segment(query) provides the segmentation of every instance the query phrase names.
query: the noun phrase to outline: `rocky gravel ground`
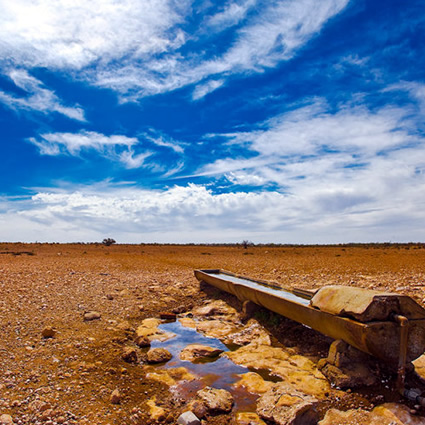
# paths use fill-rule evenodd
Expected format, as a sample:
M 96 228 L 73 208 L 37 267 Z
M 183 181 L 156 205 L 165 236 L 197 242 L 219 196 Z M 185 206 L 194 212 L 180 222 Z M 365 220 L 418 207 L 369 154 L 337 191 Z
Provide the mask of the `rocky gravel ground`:
M 238 301 L 215 290 L 202 290 L 193 275 L 194 268 L 221 268 L 252 277 L 275 281 L 280 285 L 313 289 L 330 283 L 393 291 L 409 295 L 425 306 L 425 248 L 420 245 L 380 245 L 321 247 L 250 247 L 130 245 L 44 244 L 4 244 L 0 245 L 0 424 L 12 420 L 16 424 L 123 424 L 177 423 L 178 415 L 185 409 L 185 401 L 175 397 L 163 381 L 147 377 L 147 369 L 140 364 L 139 351 L 134 358 L 126 349 L 134 344 L 137 329 L 146 318 L 159 318 L 162 312 L 173 312 L 186 316 L 212 299 L 222 299 L 239 309 Z M 293 322 L 264 314 L 256 318 L 270 334 L 273 341 L 314 362 L 326 355 L 331 341 Z M 367 395 L 348 391 L 345 404 L 329 395 L 326 406 L 322 403 L 321 419 L 330 408 L 345 410 L 352 408 L 370 411 L 378 401 L 387 401 L 384 387 L 391 387 L 391 382 Z M 213 412 L 204 416 L 204 424 L 235 423 L 235 413 Z M 424 413 L 412 406 L 406 406 L 416 415 Z M 332 410 L 335 417 L 342 414 Z

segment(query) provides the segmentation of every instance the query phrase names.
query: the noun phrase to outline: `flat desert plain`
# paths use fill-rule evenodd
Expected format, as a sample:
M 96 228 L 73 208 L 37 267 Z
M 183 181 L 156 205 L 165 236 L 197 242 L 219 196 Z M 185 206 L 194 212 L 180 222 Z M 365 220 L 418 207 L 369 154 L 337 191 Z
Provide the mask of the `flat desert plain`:
M 419 245 L 307 246 L 303 247 L 277 246 L 189 246 L 165 245 L 37 244 L 1 243 L 0 248 L 0 416 L 17 424 L 123 424 L 177 423 L 178 416 L 191 404 L 188 388 L 179 394 L 176 377 L 159 379 L 154 366 L 145 365 L 146 351 L 135 344 L 135 332 L 145 319 L 158 318 L 162 312 L 174 312 L 189 323 L 196 315 L 196 309 L 213 302 L 223 302 L 239 311 L 240 305 L 236 299 L 218 291 L 202 288 L 192 272 L 200 268 L 220 268 L 250 277 L 273 281 L 285 287 L 318 288 L 324 285 L 335 284 L 391 291 L 412 296 L 420 305 L 425 306 L 425 246 Z M 330 340 L 303 326 L 259 312 L 256 318 L 271 338 L 273 344 L 316 364 L 321 357 L 326 357 Z M 318 403 L 319 421 L 330 408 L 371 410 L 378 404 L 402 400 L 394 396 L 392 376 L 368 390 L 331 391 Z M 238 415 L 237 403 L 230 412 L 204 411 L 203 423 L 265 423 L 258 419 L 247 420 Z M 419 407 L 403 402 L 415 420 L 425 413 Z M 262 417 L 268 424 L 279 420 Z M 209 367 L 210 363 L 201 364 L 197 368 Z M 136 359 L 131 358 L 130 350 L 136 353 Z M 242 408 L 255 411 L 255 406 Z

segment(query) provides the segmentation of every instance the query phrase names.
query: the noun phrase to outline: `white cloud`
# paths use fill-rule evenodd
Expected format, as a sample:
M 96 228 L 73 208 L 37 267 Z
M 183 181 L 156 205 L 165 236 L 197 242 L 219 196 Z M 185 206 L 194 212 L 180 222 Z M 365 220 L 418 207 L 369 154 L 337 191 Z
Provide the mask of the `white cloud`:
M 195 89 L 192 95 L 192 99 L 194 100 L 198 100 L 204 97 L 208 94 L 214 91 L 220 87 L 224 84 L 224 80 L 211 80 L 199 85 L 195 87 Z
M 215 194 L 202 185 L 191 185 L 159 191 L 133 188 L 103 188 L 91 187 L 50 191 L 40 191 L 27 201 L 0 199 L 0 231 L 4 240 L 81 241 L 99 241 L 108 235 L 121 242 L 235 242 L 248 238 L 256 242 L 317 243 L 334 243 L 364 241 L 415 241 L 424 239 L 425 231 L 422 225 L 425 215 L 425 202 L 422 195 L 425 188 L 425 174 L 415 174 L 404 168 L 396 158 L 390 163 L 376 163 L 375 171 L 351 183 L 348 177 L 341 181 L 326 179 L 315 182 L 311 181 L 295 194 L 286 194 L 277 192 L 237 193 Z
M 125 0 L 118 2 L 113 0 L 75 1 L 71 3 L 66 0 L 0 0 L 0 58 L 0 66 L 39 67 L 73 72 L 75 77 L 96 85 L 113 89 L 119 93 L 122 100 L 133 100 L 139 97 L 170 91 L 187 85 L 201 83 L 195 91 L 193 98 L 198 99 L 217 87 L 229 75 L 247 72 L 262 72 L 265 68 L 274 66 L 280 61 L 289 59 L 316 34 L 322 29 L 326 22 L 344 9 L 350 0 L 302 0 L 272 1 L 252 14 L 247 14 L 248 10 L 255 5 L 255 0 L 229 1 L 224 10 L 210 18 L 211 30 L 207 35 L 207 40 L 225 27 L 243 20 L 243 25 L 234 29 L 228 51 L 215 53 L 214 60 L 205 53 L 205 35 L 197 39 L 197 33 L 204 31 L 205 16 L 198 17 L 200 28 L 194 28 L 194 34 L 186 34 L 183 30 L 192 10 L 190 0 Z M 190 38 L 191 44 L 184 56 L 180 49 Z
M 127 169 L 141 168 L 144 164 L 145 166 L 145 160 L 153 154 L 150 152 L 146 152 L 138 154 L 133 153 L 135 152 L 131 148 L 125 151 L 124 151 L 119 154 L 119 160 L 124 164 Z
M 305 44 L 322 29 L 326 22 L 345 8 L 350 0 L 328 0 L 318 3 L 313 0 L 290 0 L 285 2 L 277 1 L 272 2 L 234 34 L 234 41 L 226 52 L 214 59 L 205 58 L 195 55 L 195 59 L 188 60 L 177 55 L 173 55 L 153 63 L 153 69 L 141 70 L 137 67 L 132 66 L 127 69 L 123 69 L 120 75 L 106 71 L 97 81 L 99 85 L 109 87 L 122 92 L 136 90 L 138 96 L 160 93 L 202 81 L 213 76 L 217 79 L 200 85 L 194 92 L 193 99 L 195 100 L 205 95 L 218 84 L 223 85 L 222 80 L 217 80 L 218 76 L 224 77 L 234 74 L 246 72 L 261 72 L 268 67 L 274 67 L 278 62 L 290 59 L 300 47 Z M 159 70 L 161 77 L 156 77 Z
M 411 119 L 411 108 L 383 108 L 371 111 L 364 107 L 346 105 L 332 112 L 325 102 L 316 99 L 313 103 L 278 116 L 260 125 L 258 129 L 251 132 L 238 132 L 217 137 L 227 137 L 229 148 L 241 153 L 241 148 L 247 149 L 246 157 L 235 158 L 231 155 L 203 166 L 198 175 L 224 175 L 231 183 L 258 186 L 274 185 L 282 196 L 279 211 L 273 209 L 264 214 L 261 224 L 283 234 L 299 232 L 300 240 L 311 242 L 337 242 L 339 237 L 345 241 L 396 240 L 420 240 L 422 236 L 415 234 L 415 228 L 420 221 L 425 202 L 421 194 L 425 187 L 425 139 L 417 130 L 416 123 Z
M 58 69 L 80 69 L 95 64 L 103 65 L 130 55 L 134 58 L 141 59 L 147 54 L 162 52 L 180 45 L 184 41 L 180 30 L 174 26 L 183 20 L 182 16 L 187 10 L 188 1 L 158 0 L 122 0 L 118 2 L 113 0 L 93 0 L 89 2 L 82 0 L 16 0 L 12 1 L 0 0 L 0 22 L 1 56 L 21 65 L 29 67 L 37 66 Z
M 231 2 L 227 3 L 223 10 L 210 17 L 206 20 L 206 28 L 214 28 L 219 31 L 225 29 L 234 25 L 236 25 L 244 19 L 249 11 L 251 9 L 257 4 L 257 0 L 244 0 L 240 1 Z
M 253 158 L 223 158 L 205 166 L 200 170 L 199 175 L 222 174 L 246 169 L 276 166 L 291 167 L 295 164 L 304 164 L 313 161 L 322 161 L 328 158 L 336 159 L 334 164 L 340 167 L 357 166 L 389 151 L 424 142 L 416 133 L 415 123 L 409 119 L 410 109 L 387 107 L 372 112 L 365 107 L 353 106 L 343 106 L 336 112 L 329 112 L 327 104 L 322 100 L 316 99 L 313 103 L 275 117 L 261 125 L 260 129 L 249 132 L 240 132 L 218 136 L 227 137 L 229 145 L 236 144 L 256 153 Z
M 172 150 L 176 153 L 180 154 L 184 153 L 184 148 L 182 147 L 183 143 L 178 141 L 174 139 L 169 136 L 159 132 L 154 132 L 153 135 L 144 133 L 143 137 L 153 143 L 157 146 L 164 147 L 168 148 Z
M 44 87 L 42 82 L 30 75 L 26 70 L 20 69 L 9 71 L 8 75 L 17 87 L 27 92 L 29 96 L 23 97 L 17 97 L 0 90 L 0 102 L 2 102 L 11 108 L 19 110 L 21 109 L 38 111 L 44 113 L 54 112 L 59 113 L 73 119 L 80 121 L 85 121 L 84 112 L 81 108 L 76 106 L 72 107 L 64 106 L 54 92 Z
M 92 131 L 81 131 L 77 133 L 51 133 L 41 134 L 39 138 L 30 138 L 29 141 L 39 148 L 41 154 L 53 156 L 67 154 L 74 156 L 80 155 L 82 151 L 93 150 L 102 156 L 111 160 L 120 161 L 128 168 L 139 168 L 144 164 L 144 160 L 153 153 L 149 152 L 135 154 L 134 147 L 139 144 L 138 138 L 132 138 L 121 135 L 114 135 L 108 136 Z
M 251 23 L 239 30 L 236 42 L 222 58 L 214 62 L 215 68 L 226 70 L 230 69 L 237 70 L 260 70 L 266 67 L 275 66 L 277 62 L 290 59 L 300 47 L 308 42 L 310 38 L 319 32 L 327 21 L 342 11 L 348 4 L 350 0 L 331 0 L 318 2 L 313 0 L 290 0 L 285 2 L 279 1 L 274 1 Z
M 421 110 L 422 114 L 425 115 L 425 84 L 413 81 L 403 81 L 399 83 L 394 84 L 387 88 L 386 91 L 399 90 L 406 91 L 409 93 L 410 97 L 417 101 Z
M 252 186 L 261 186 L 265 185 L 268 181 L 264 177 L 246 172 L 241 171 L 237 172 L 231 172 L 225 175 L 227 179 L 234 184 Z

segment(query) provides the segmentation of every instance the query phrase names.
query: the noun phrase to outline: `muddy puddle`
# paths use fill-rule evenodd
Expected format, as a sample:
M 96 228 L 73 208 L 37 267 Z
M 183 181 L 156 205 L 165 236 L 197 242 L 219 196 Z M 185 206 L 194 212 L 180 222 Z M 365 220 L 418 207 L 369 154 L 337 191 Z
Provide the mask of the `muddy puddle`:
M 230 351 L 240 347 L 235 345 L 229 346 L 225 345 L 218 339 L 205 336 L 192 328 L 185 327 L 178 320 L 174 322 L 167 322 L 159 325 L 159 330 L 176 335 L 166 341 L 152 341 L 151 348 L 165 348 L 173 355 L 172 359 L 166 363 L 158 366 L 149 366 L 151 372 L 170 369 L 184 368 L 196 379 L 179 381 L 169 389 L 180 400 L 189 400 L 194 397 L 197 391 L 207 386 L 229 391 L 234 399 L 234 411 L 245 412 L 255 412 L 256 402 L 259 396 L 249 392 L 243 387 L 235 385 L 243 375 L 253 370 L 236 364 L 225 356 L 219 356 L 215 358 L 204 358 L 195 362 L 180 360 L 180 352 L 190 344 L 200 344 L 225 351 Z M 267 370 L 254 370 L 266 379 L 276 382 L 279 378 L 270 376 Z

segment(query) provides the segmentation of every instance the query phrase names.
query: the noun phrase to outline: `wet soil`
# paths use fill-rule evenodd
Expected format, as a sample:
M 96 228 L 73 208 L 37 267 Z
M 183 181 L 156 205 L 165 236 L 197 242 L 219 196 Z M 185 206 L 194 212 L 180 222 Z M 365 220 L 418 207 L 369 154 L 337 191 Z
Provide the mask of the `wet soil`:
M 0 414 L 9 413 L 18 424 L 41 424 L 47 409 L 53 423 L 81 424 L 147 424 L 151 422 L 145 402 L 155 396 L 158 403 L 169 413 L 168 422 L 176 421 L 173 413 L 182 408 L 166 386 L 147 378 L 144 369 L 138 364 L 127 363 L 121 357 L 122 350 L 129 342 L 129 333 L 117 330 L 117 324 L 127 320 L 135 329 L 145 317 L 158 317 L 161 311 L 186 311 L 210 298 L 221 298 L 238 307 L 238 301 L 214 289 L 204 292 L 193 275 L 194 268 L 221 268 L 254 278 L 274 281 L 281 286 L 313 289 L 330 283 L 393 291 L 409 295 L 423 305 L 425 300 L 425 248 L 413 245 L 371 245 L 356 247 L 238 247 L 202 246 L 114 245 L 6 244 L 0 245 L 0 258 L 0 324 L 2 331 L 0 346 Z M 326 355 L 330 340 L 305 327 L 267 312 L 259 312 L 257 319 L 272 332 L 274 343 L 296 348 L 301 354 L 317 359 Z M 370 407 L 394 397 L 392 376 L 381 387 L 363 392 L 347 392 L 343 398 L 327 400 L 322 407 L 323 412 L 328 408 Z M 97 311 L 102 315 L 100 320 L 84 321 L 83 316 L 86 311 Z M 208 419 L 208 423 L 231 423 L 233 417 L 223 415 Z M 123 395 L 120 404 L 111 404 L 110 395 L 115 388 Z M 48 339 L 42 338 L 42 330 L 48 326 L 55 327 L 56 335 Z

